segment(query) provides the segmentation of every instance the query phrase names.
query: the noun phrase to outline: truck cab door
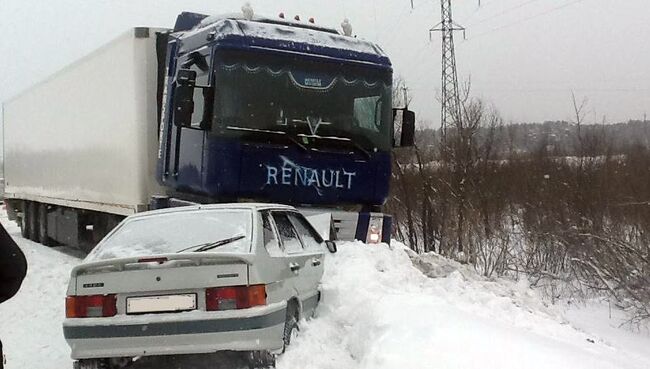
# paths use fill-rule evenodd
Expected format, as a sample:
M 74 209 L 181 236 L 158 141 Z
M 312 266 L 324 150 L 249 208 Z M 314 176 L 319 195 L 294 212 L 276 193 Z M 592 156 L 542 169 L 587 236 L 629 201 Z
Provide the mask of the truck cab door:
M 168 139 L 167 154 L 164 166 L 165 176 L 175 181 L 177 187 L 191 188 L 200 186 L 202 171 L 202 156 L 206 130 L 210 128 L 213 90 L 211 81 L 212 77 L 211 66 L 211 48 L 204 48 L 187 54 L 179 58 L 175 76 L 175 81 L 172 85 L 173 102 L 171 108 L 173 125 Z M 195 85 L 192 92 L 192 100 L 193 110 L 188 124 L 180 124 L 174 115 L 176 100 L 180 98 L 180 78 L 189 72 L 195 75 Z

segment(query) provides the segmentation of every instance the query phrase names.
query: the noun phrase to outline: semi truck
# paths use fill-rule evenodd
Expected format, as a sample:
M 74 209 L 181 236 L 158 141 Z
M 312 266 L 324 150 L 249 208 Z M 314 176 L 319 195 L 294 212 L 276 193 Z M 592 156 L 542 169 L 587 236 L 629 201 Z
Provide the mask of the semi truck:
M 347 20 L 343 31 L 296 19 L 258 17 L 250 12 L 216 17 L 186 12 L 179 15 L 173 29 L 137 27 L 3 104 L 5 202 L 9 218 L 18 222 L 24 237 L 46 245 L 66 244 L 88 251 L 127 215 L 158 208 L 198 204 L 253 201 L 294 205 L 316 222 L 321 221 L 330 232 L 329 238 L 375 242 L 389 242 L 392 218 L 381 211 L 389 193 L 392 148 L 413 145 L 414 113 L 406 108 L 392 108 L 392 65 L 379 45 L 353 37 Z M 395 118 L 401 121 L 399 133 L 395 133 Z

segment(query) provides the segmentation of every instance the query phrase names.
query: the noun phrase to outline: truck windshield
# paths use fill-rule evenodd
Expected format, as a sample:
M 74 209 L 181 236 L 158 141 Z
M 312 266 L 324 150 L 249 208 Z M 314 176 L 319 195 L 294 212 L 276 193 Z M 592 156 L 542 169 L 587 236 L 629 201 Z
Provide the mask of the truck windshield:
M 320 146 L 334 145 L 346 141 L 350 144 L 368 151 L 389 150 L 392 144 L 391 72 L 340 64 L 311 62 L 285 57 L 262 57 L 230 52 L 220 55 L 215 62 L 215 96 L 216 104 L 214 129 L 225 134 L 244 135 L 252 132 L 271 133 L 282 132 L 306 144 L 316 140 Z
M 249 253 L 251 249 L 251 240 L 252 214 L 250 210 L 236 209 L 202 209 L 204 210 L 184 211 L 156 214 L 126 220 L 110 235 L 99 243 L 87 257 L 86 261 L 91 261 L 125 257 L 144 256 L 180 252 L 193 252 L 193 248 L 229 240 L 220 247 L 211 248 L 208 252 L 222 252 Z

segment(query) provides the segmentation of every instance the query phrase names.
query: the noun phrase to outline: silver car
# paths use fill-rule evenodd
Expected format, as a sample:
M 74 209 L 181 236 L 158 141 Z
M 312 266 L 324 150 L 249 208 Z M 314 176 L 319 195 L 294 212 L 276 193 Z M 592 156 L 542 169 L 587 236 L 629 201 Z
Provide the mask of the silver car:
M 245 351 L 254 365 L 264 366 L 273 365 L 274 354 L 283 352 L 302 317 L 311 317 L 321 297 L 319 285 L 323 272 L 324 252 L 336 252 L 336 244 L 323 240 L 308 221 L 292 207 L 268 204 L 222 204 L 176 208 L 143 213 L 129 217 L 101 241 L 82 263 L 72 270 L 66 298 L 66 318 L 63 324 L 64 336 L 71 348 L 76 368 L 114 368 L 129 364 L 133 358 L 144 356 L 207 353 L 225 350 Z

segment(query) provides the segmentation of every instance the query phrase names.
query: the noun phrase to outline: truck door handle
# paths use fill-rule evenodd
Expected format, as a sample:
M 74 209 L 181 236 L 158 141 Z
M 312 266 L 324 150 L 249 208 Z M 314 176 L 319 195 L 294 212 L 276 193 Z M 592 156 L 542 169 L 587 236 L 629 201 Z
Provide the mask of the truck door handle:
M 315 259 L 312 259 L 312 265 L 315 266 L 320 266 L 321 264 L 321 260 L 317 258 L 313 258 Z
M 289 265 L 291 271 L 295 272 L 299 271 L 300 267 L 301 266 L 297 263 L 291 262 Z

